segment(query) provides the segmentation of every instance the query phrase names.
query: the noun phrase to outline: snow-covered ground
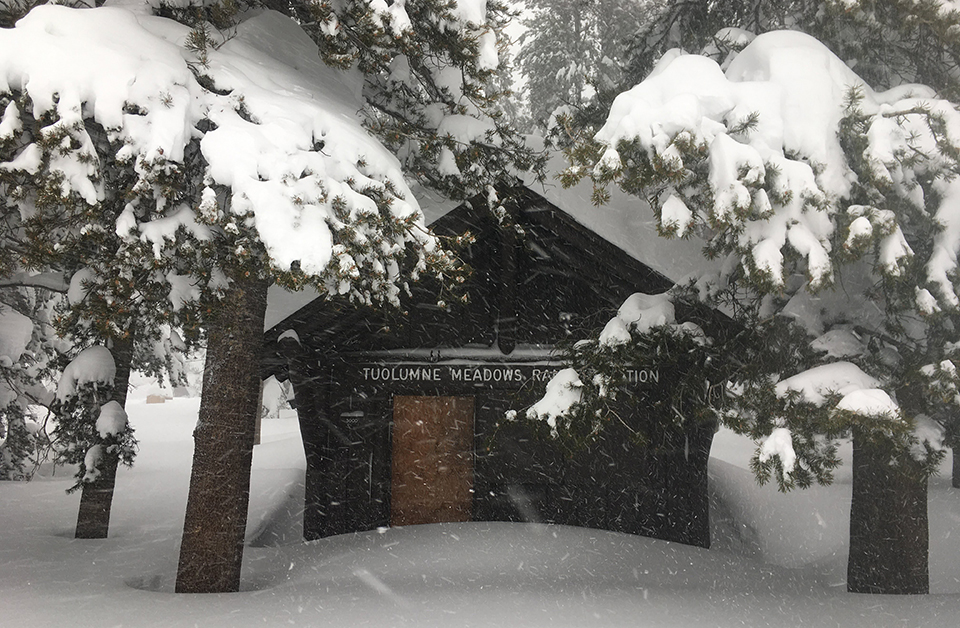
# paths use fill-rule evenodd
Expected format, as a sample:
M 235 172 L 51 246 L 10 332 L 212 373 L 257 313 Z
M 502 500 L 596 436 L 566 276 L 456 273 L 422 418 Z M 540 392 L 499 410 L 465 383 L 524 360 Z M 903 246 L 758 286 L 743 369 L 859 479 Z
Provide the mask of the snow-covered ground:
M 931 583 L 934 595 L 905 597 L 852 595 L 844 591 L 844 567 L 850 488 L 848 467 L 835 486 L 780 496 L 773 487 L 756 488 L 745 466 L 751 446 L 727 433 L 718 434 L 711 474 L 716 495 L 714 549 L 707 550 L 603 531 L 531 524 L 482 523 L 417 526 L 341 536 L 310 543 L 300 542 L 303 454 L 294 418 L 266 420 L 254 460 L 252 499 L 241 594 L 177 595 L 172 592 L 186 497 L 198 400 L 179 398 L 160 404 L 145 404 L 146 388 L 141 388 L 127 405 L 141 445 L 135 468 L 120 471 L 109 540 L 72 540 L 78 497 L 63 494 L 71 475 L 62 469 L 29 483 L 0 482 L 0 626 L 316 626 L 515 627 L 614 626 L 649 627 L 728 626 L 955 627 L 960 616 L 960 546 L 950 534 L 960 528 L 960 491 L 950 490 L 948 477 L 933 479 L 930 495 L 931 537 Z

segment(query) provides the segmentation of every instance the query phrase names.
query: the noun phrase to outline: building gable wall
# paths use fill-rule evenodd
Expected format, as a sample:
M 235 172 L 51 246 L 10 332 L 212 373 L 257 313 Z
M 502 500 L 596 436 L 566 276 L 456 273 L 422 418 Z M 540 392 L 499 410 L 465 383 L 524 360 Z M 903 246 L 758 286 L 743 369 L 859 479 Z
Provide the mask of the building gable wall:
M 466 302 L 437 307 L 440 287 L 428 281 L 414 287 L 404 306 L 405 313 L 355 312 L 337 304 L 316 304 L 267 332 L 276 340 L 288 327 L 294 329 L 300 342 L 274 340 L 273 372 L 290 377 L 294 384 L 308 464 L 304 531 L 307 539 L 389 525 L 391 520 L 394 407 L 399 396 L 472 398 L 473 477 L 471 517 L 477 520 L 533 521 L 605 528 L 705 546 L 709 544 L 705 468 L 714 426 L 691 426 L 682 433 L 663 435 L 664 448 L 642 450 L 630 443 L 627 435 L 611 429 L 594 448 L 571 456 L 550 439 L 544 427 L 504 419 L 508 410 L 521 410 L 538 399 L 551 375 L 562 366 L 557 347 L 587 334 L 632 292 L 662 293 L 671 282 L 576 223 L 534 193 L 523 192 L 504 226 L 492 215 L 464 206 L 444 216 L 431 227 L 442 236 L 472 231 L 477 240 L 460 255 L 473 271 L 465 283 Z M 644 422 L 644 404 L 666 382 L 654 364 L 637 367 L 636 394 L 625 404 L 624 417 L 636 423 Z

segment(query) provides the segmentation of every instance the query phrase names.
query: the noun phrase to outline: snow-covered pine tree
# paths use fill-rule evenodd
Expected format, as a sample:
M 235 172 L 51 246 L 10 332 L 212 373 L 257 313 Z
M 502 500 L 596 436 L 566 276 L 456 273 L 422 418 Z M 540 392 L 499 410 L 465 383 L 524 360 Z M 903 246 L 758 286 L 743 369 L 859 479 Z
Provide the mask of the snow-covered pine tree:
M 49 435 L 34 421 L 31 409 L 50 405 L 57 377 L 55 370 L 60 350 L 67 345 L 56 337 L 54 323 L 56 306 L 68 288 L 63 272 L 47 268 L 41 269 L 30 261 L 37 249 L 31 241 L 30 234 L 44 232 L 32 219 L 36 216 L 37 195 L 26 191 L 24 169 L 29 169 L 30 154 L 21 162 L 14 161 L 29 143 L 19 108 L 5 93 L 0 99 L 0 164 L 0 197 L 3 219 L 0 223 L 0 357 L 0 474 L 4 479 L 30 478 L 49 450 Z M 60 221 L 58 217 L 49 225 L 54 238 Z M 21 16 L 15 4 L 7 7 L 11 15 Z M 18 7 L 25 12 L 28 7 Z
M 467 199 L 484 190 L 489 183 L 514 177 L 518 171 L 532 171 L 542 176 L 545 156 L 531 149 L 504 112 L 510 81 L 504 77 L 507 40 L 501 31 L 514 14 L 502 0 L 420 0 L 416 2 L 352 0 L 333 2 L 322 0 L 315 2 L 292 2 L 291 9 L 319 47 L 322 59 L 333 67 L 352 68 L 362 73 L 365 124 L 400 160 L 406 175 L 455 199 Z
M 646 17 L 647 8 L 641 3 L 623 0 L 609 1 L 587 0 L 528 0 L 525 4 L 530 14 L 522 21 L 527 30 L 519 38 L 519 51 L 516 58 L 517 66 L 526 81 L 525 92 L 534 122 L 543 132 L 555 127 L 557 113 L 569 117 L 584 114 L 586 109 L 607 106 L 621 80 L 628 45 Z
M 587 91 L 595 60 L 594 47 L 595 39 L 590 32 L 590 17 L 587 13 L 588 3 L 561 1 L 545 2 L 526 7 L 533 13 L 522 22 L 527 29 L 519 38 L 520 51 L 517 57 L 518 68 L 526 80 L 525 91 L 533 119 L 544 131 L 551 126 L 550 119 L 561 106 L 571 110 L 578 110 L 593 96 L 592 87 Z
M 956 407 L 958 294 L 956 260 L 960 245 L 957 224 L 960 112 L 929 87 L 913 84 L 878 93 L 816 39 L 794 31 L 761 34 L 722 67 L 708 57 L 669 52 L 645 81 L 618 97 L 604 126 L 592 141 L 580 143 L 570 154 L 574 164 L 565 174 L 569 182 L 590 175 L 596 184 L 596 201 L 604 201 L 604 186 L 614 184 L 649 201 L 664 236 L 703 237 L 707 256 L 716 260 L 716 270 L 692 286 L 706 302 L 728 312 L 759 340 L 731 376 L 721 420 L 759 442 L 754 466 L 760 480 L 775 479 L 783 489 L 830 480 L 836 461 L 835 439 L 854 436 L 854 489 L 848 586 L 851 591 L 899 593 L 927 591 L 926 480 L 940 461 L 942 433 L 935 419 Z M 722 346 L 720 353 L 736 359 L 743 346 Z
M 867 82 L 877 88 L 889 88 L 908 83 L 921 83 L 935 88 L 940 96 L 960 103 L 960 11 L 953 2 L 942 0 L 829 0 L 815 5 L 817 10 L 811 13 L 812 23 L 803 29 L 821 40 L 854 69 Z
M 194 311 L 207 332 L 207 362 L 177 586 L 178 591 L 232 591 L 239 586 L 259 381 L 259 363 L 266 289 L 272 282 L 291 287 L 309 286 L 365 304 L 396 303 L 407 282 L 425 272 L 438 275 L 446 271 L 450 258 L 426 230 L 396 158 L 366 132 L 357 120 L 364 74 L 330 69 L 321 62 L 318 50 L 296 23 L 273 12 L 251 13 L 224 37 L 214 28 L 208 29 L 208 47 L 197 48 L 194 28 L 120 8 L 77 10 L 46 6 L 35 9 L 13 29 L 0 32 L 0 62 L 18 121 L 24 111 L 42 123 L 36 136 L 23 139 L 3 168 L 35 175 L 49 153 L 49 186 L 28 191 L 24 198 L 51 190 L 52 205 L 106 217 L 85 232 L 120 238 L 114 273 L 91 272 L 96 290 L 84 290 L 98 299 L 103 279 L 115 278 L 117 290 L 135 293 L 159 312 Z M 470 119 L 485 130 L 469 139 L 486 140 L 498 132 L 470 114 L 474 96 L 451 96 L 445 86 L 430 121 L 440 144 L 417 146 L 425 156 L 452 137 L 443 132 L 475 131 Z M 443 4 L 432 32 L 444 46 L 484 35 L 485 13 L 461 15 Z M 444 72 L 430 56 L 435 80 L 465 72 L 490 50 L 488 34 L 484 46 L 449 51 Z M 122 206 L 106 207 L 103 182 L 115 165 L 134 180 L 134 197 Z M 508 152 L 491 140 L 490 159 L 462 163 L 494 165 Z M 153 266 L 140 293 L 135 269 Z M 466 186 L 483 168 L 472 164 L 463 178 Z M 182 196 L 173 201 L 166 194 L 168 186 Z M 42 141 L 63 150 L 43 151 Z M 167 184 L 170 176 L 183 176 L 176 185 Z M 444 170 L 436 158 L 431 168 Z
M 4 132 L 0 138 L 4 164 L 0 177 L 4 192 L 5 237 L 12 255 L 4 264 L 6 276 L 44 288 L 41 278 L 52 276 L 71 278 L 56 324 L 60 334 L 78 348 L 105 343 L 115 354 L 117 380 L 112 387 L 115 400 L 123 405 L 136 343 L 153 345 L 164 325 L 172 323 L 187 329 L 189 339 L 198 334 L 196 307 L 183 307 L 184 302 L 197 305 L 180 294 L 184 289 L 201 291 L 210 274 L 188 275 L 203 265 L 204 247 L 186 242 L 202 243 L 205 239 L 199 226 L 190 234 L 170 209 L 197 203 L 203 168 L 196 139 L 192 137 L 177 161 L 169 160 L 162 150 L 148 157 L 130 150 L 136 139 L 119 123 L 111 124 L 82 108 L 88 104 L 58 92 L 51 95 L 26 85 L 12 84 L 0 98 L 4 111 Z M 108 447 L 98 459 L 99 472 L 84 476 L 76 533 L 81 538 L 107 537 L 115 474 L 120 458 Z M 160 256 L 157 240 L 179 241 L 177 256 Z M 125 104 L 122 116 L 147 117 L 133 100 Z M 80 432 L 60 430 L 60 447 L 68 446 L 63 439 Z M 146 234 L 130 233 L 138 221 L 146 225 Z M 132 134 L 149 135 L 147 127 Z M 95 421 L 95 414 L 86 413 L 89 421 Z
M 755 34 L 781 29 L 799 30 L 818 38 L 872 86 L 885 89 L 906 83 L 922 83 L 936 88 L 941 96 L 957 102 L 960 95 L 960 75 L 957 70 L 960 59 L 960 13 L 953 3 L 940 0 L 735 0 L 724 2 L 709 0 L 684 0 L 670 3 L 646 3 L 650 15 L 631 43 L 627 71 L 628 87 L 644 79 L 664 53 L 677 47 L 688 52 L 708 52 L 720 63 L 730 49 L 739 50 L 747 42 L 738 36 L 738 29 Z
M 627 45 L 629 50 L 625 55 L 628 59 L 625 71 L 627 83 L 624 88 L 630 87 L 644 79 L 664 53 L 676 47 L 690 53 L 726 47 L 738 44 L 725 29 L 742 29 L 752 33 L 758 33 L 785 28 L 801 30 L 814 23 L 821 7 L 826 4 L 820 0 L 732 0 L 721 2 L 714 0 L 680 0 L 673 2 L 648 2 L 643 5 L 647 13 L 640 27 Z
M 57 416 L 57 422 L 52 434 L 55 461 L 78 466 L 77 481 L 70 491 L 82 488 L 88 491 L 102 489 L 99 476 L 108 473 L 115 476 L 118 464 L 104 465 L 103 458 L 110 456 L 128 466 L 132 464 L 136 443 L 123 406 L 127 392 L 113 390 L 117 378 L 117 369 L 112 352 L 105 347 L 94 345 L 79 352 L 64 369 L 57 386 L 56 398 L 52 405 Z M 112 493 L 106 503 L 107 519 L 112 501 L 113 482 L 108 483 Z M 77 538 L 83 538 L 84 529 L 78 525 Z
M 24 285 L 26 278 L 0 275 L 0 332 L 0 479 L 9 480 L 24 479 L 29 480 L 46 457 L 51 442 L 43 425 L 47 413 L 37 417 L 33 411 L 50 405 L 52 398 L 51 383 L 56 381 L 56 361 L 60 345 L 53 326 L 54 309 L 58 294 L 47 289 Z M 2 246 L 6 247 L 12 243 L 4 237 Z
M 909 83 L 921 83 L 934 88 L 940 96 L 956 103 L 960 102 L 960 11 L 954 3 L 941 0 L 901 1 L 858 0 L 854 2 L 835 1 L 825 3 L 808 31 L 822 40 L 843 59 L 847 61 L 864 80 L 878 88 L 890 88 Z M 960 413 L 946 411 L 938 414 L 937 418 L 946 428 L 946 442 L 954 450 L 952 476 L 953 487 L 960 487 Z

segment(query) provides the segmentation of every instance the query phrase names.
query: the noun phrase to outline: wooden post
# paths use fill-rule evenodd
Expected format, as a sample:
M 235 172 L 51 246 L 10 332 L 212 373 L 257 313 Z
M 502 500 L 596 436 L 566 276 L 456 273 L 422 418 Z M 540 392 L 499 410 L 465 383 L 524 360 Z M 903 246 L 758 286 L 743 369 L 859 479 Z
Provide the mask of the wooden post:
M 320 369 L 304 351 L 298 339 L 287 336 L 279 342 L 280 348 L 287 361 L 289 377 L 295 394 L 294 398 L 306 461 L 303 524 L 303 540 L 314 540 L 327 536 L 326 521 L 327 510 L 325 460 L 324 450 L 327 440 L 323 422 L 326 413 L 324 391 L 324 382 L 320 381 Z
M 259 379 L 259 391 L 257 405 L 257 409 L 255 429 L 254 442 L 254 446 L 261 444 L 261 435 L 263 415 L 263 381 Z
M 952 455 L 952 488 L 960 488 L 960 446 L 951 447 Z
M 497 346 L 503 354 L 511 354 L 515 348 L 518 323 L 516 302 L 517 298 L 517 235 L 516 210 L 512 210 L 500 228 L 501 240 L 501 260 L 500 295 L 498 307 L 497 332 Z

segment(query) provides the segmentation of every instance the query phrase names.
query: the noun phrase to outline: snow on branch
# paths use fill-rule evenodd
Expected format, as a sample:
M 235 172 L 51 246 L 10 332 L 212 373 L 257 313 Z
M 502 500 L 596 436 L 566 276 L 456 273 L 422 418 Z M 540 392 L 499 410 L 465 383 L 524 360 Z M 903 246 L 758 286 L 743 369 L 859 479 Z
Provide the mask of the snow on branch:
M 112 354 L 105 346 L 92 346 L 83 350 L 70 362 L 61 375 L 57 390 L 57 400 L 65 401 L 77 394 L 78 389 L 85 385 L 113 385 L 116 371 L 116 367 Z
M 877 93 L 819 41 L 799 32 L 781 31 L 759 35 L 723 69 L 705 56 L 667 52 L 647 79 L 616 98 L 606 122 L 595 137 L 597 145 L 592 177 L 601 187 L 614 180 L 626 187 L 660 185 L 658 216 L 663 233 L 713 233 L 712 246 L 740 255 L 743 271 L 767 290 L 782 290 L 792 258 L 798 257 L 814 291 L 835 282 L 837 239 L 845 240 L 844 250 L 856 254 L 875 250 L 880 272 L 895 278 L 904 274 L 916 256 L 906 218 L 877 206 L 865 212 L 858 198 L 898 197 L 911 206 L 932 211 L 941 226 L 932 253 L 922 262 L 937 301 L 924 307 L 957 307 L 960 301 L 952 278 L 960 249 L 960 191 L 956 147 L 960 141 L 960 112 L 924 85 L 905 85 Z M 864 144 L 861 153 L 849 150 L 857 142 Z
M 110 437 L 117 437 L 123 433 L 127 427 L 128 416 L 123 407 L 116 401 L 112 400 L 101 406 L 100 413 L 96 421 L 96 430 L 101 439 L 106 439 Z
M 33 331 L 33 324 L 30 319 L 15 310 L 0 303 L 0 366 L 9 367 L 18 362 L 30 343 Z M 6 401 L 4 396 L 0 394 L 0 401 Z
M 630 425 L 631 419 L 619 415 L 632 401 L 628 393 L 625 407 L 618 404 L 618 392 L 636 387 L 637 369 L 655 369 L 657 380 L 668 372 L 694 383 L 697 393 L 691 394 L 683 381 L 674 381 L 668 394 L 686 398 L 673 404 L 660 404 L 667 416 L 661 418 L 667 422 L 683 422 L 685 418 L 678 408 L 699 403 L 693 398 L 700 394 L 708 394 L 709 376 L 696 365 L 711 362 L 706 358 L 711 341 L 700 326 L 691 321 L 677 322 L 675 310 L 676 296 L 668 292 L 660 294 L 635 293 L 626 299 L 616 313 L 595 337 L 577 342 L 563 357 L 570 365 L 558 371 L 548 382 L 541 398 L 524 412 L 525 419 L 542 421 L 550 428 L 550 434 L 575 448 L 595 438 L 612 419 L 625 428 L 641 443 L 647 436 L 642 426 Z M 517 413 L 511 412 L 508 417 L 515 418 Z
M 220 226 L 228 230 L 232 222 L 252 227 L 266 251 L 271 267 L 281 272 L 294 270 L 310 278 L 329 273 L 336 242 L 382 244 L 369 255 L 386 268 L 409 241 L 430 249 L 434 242 L 422 227 L 418 205 L 405 182 L 397 159 L 363 128 L 358 118 L 360 73 L 336 71 L 324 65 L 313 42 L 295 22 L 275 12 L 266 11 L 239 24 L 235 36 L 207 53 L 206 64 L 199 64 L 186 45 L 190 28 L 166 19 L 132 13 L 122 8 L 72 9 L 60 6 L 39 6 L 13 27 L 0 32 L 0 91 L 11 98 L 0 124 L 4 137 L 17 131 L 23 113 L 56 121 L 1 169 L 29 172 L 41 164 L 25 155 L 37 155 L 51 174 L 61 178 L 61 194 L 75 194 L 94 207 L 105 198 L 100 163 L 105 158 L 132 165 L 140 178 L 137 190 L 160 190 L 157 173 L 183 165 L 188 146 L 197 141 L 206 167 L 202 203 L 167 208 L 158 191 L 156 212 L 132 202 L 117 220 L 116 231 L 123 238 L 141 238 L 160 256 L 180 228 L 202 241 L 209 237 L 207 225 L 221 217 Z M 102 156 L 85 128 L 93 123 L 103 130 L 117 154 Z M 70 150 L 53 151 L 43 138 L 62 139 Z M 238 245 L 235 253 L 245 256 L 249 249 Z M 230 191 L 218 199 L 216 189 Z
M 572 368 L 561 369 L 548 383 L 543 397 L 529 408 L 526 413 L 527 418 L 545 421 L 555 435 L 557 431 L 557 419 L 566 416 L 571 410 L 573 406 L 581 400 L 581 390 L 583 385 L 576 370 Z

